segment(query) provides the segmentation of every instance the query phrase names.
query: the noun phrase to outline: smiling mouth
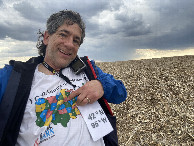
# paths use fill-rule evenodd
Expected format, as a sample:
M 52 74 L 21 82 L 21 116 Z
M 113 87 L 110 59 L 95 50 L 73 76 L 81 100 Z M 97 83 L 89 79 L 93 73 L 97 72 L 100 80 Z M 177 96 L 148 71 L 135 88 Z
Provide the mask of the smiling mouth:
M 59 49 L 58 49 L 60 52 L 66 55 L 70 56 L 72 54 L 68 53 L 65 53 L 63 50 Z

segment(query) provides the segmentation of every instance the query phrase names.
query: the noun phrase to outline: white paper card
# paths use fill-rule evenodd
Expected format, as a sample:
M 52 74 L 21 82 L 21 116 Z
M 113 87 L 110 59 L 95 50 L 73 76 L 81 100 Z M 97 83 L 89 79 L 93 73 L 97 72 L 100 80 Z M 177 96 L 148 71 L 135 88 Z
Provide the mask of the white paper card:
M 91 135 L 93 140 L 96 141 L 101 138 L 113 131 L 112 125 L 110 123 L 102 108 L 98 102 L 96 100 L 96 102 L 92 104 L 88 104 L 84 106 L 80 106 L 78 107 L 80 111 L 82 116 L 83 116 L 84 120 L 85 121 L 89 131 Z

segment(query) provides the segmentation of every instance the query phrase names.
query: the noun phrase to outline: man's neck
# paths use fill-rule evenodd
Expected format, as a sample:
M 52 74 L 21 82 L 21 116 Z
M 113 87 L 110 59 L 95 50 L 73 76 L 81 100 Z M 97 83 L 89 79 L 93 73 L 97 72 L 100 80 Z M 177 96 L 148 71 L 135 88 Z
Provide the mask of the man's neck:
M 39 71 L 47 75 L 52 75 L 54 74 L 50 71 L 42 64 L 42 63 L 38 65 L 38 71 Z

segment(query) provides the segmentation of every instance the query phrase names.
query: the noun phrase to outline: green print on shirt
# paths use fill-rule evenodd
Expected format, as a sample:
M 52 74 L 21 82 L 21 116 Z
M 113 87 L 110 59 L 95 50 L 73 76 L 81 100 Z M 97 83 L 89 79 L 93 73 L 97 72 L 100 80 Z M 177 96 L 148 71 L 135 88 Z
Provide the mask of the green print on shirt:
M 48 125 L 52 122 L 55 126 L 56 125 L 60 122 L 63 127 L 67 127 L 67 124 L 71 118 L 73 119 L 77 118 L 77 115 L 80 115 L 80 112 L 77 107 L 76 103 L 77 99 L 77 97 L 76 97 L 69 101 L 67 99 L 70 94 L 71 90 L 62 89 L 58 95 L 49 97 L 47 98 L 39 98 L 37 102 L 36 100 L 35 106 L 36 104 L 36 117 L 37 115 L 36 125 L 40 127 L 45 126 L 50 126 Z

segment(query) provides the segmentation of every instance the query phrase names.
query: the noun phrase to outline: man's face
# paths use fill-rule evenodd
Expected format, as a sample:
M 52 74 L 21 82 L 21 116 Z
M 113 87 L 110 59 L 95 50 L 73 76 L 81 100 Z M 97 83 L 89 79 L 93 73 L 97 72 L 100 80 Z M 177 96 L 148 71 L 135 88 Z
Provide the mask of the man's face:
M 81 31 L 80 27 L 76 24 L 71 25 L 67 25 L 65 22 L 63 25 L 59 27 L 55 33 L 50 35 L 47 31 L 45 32 L 44 39 L 44 44 L 47 45 L 45 58 L 44 61 L 45 61 L 53 68 L 57 70 L 58 70 L 67 66 L 74 60 L 77 54 L 81 39 Z

